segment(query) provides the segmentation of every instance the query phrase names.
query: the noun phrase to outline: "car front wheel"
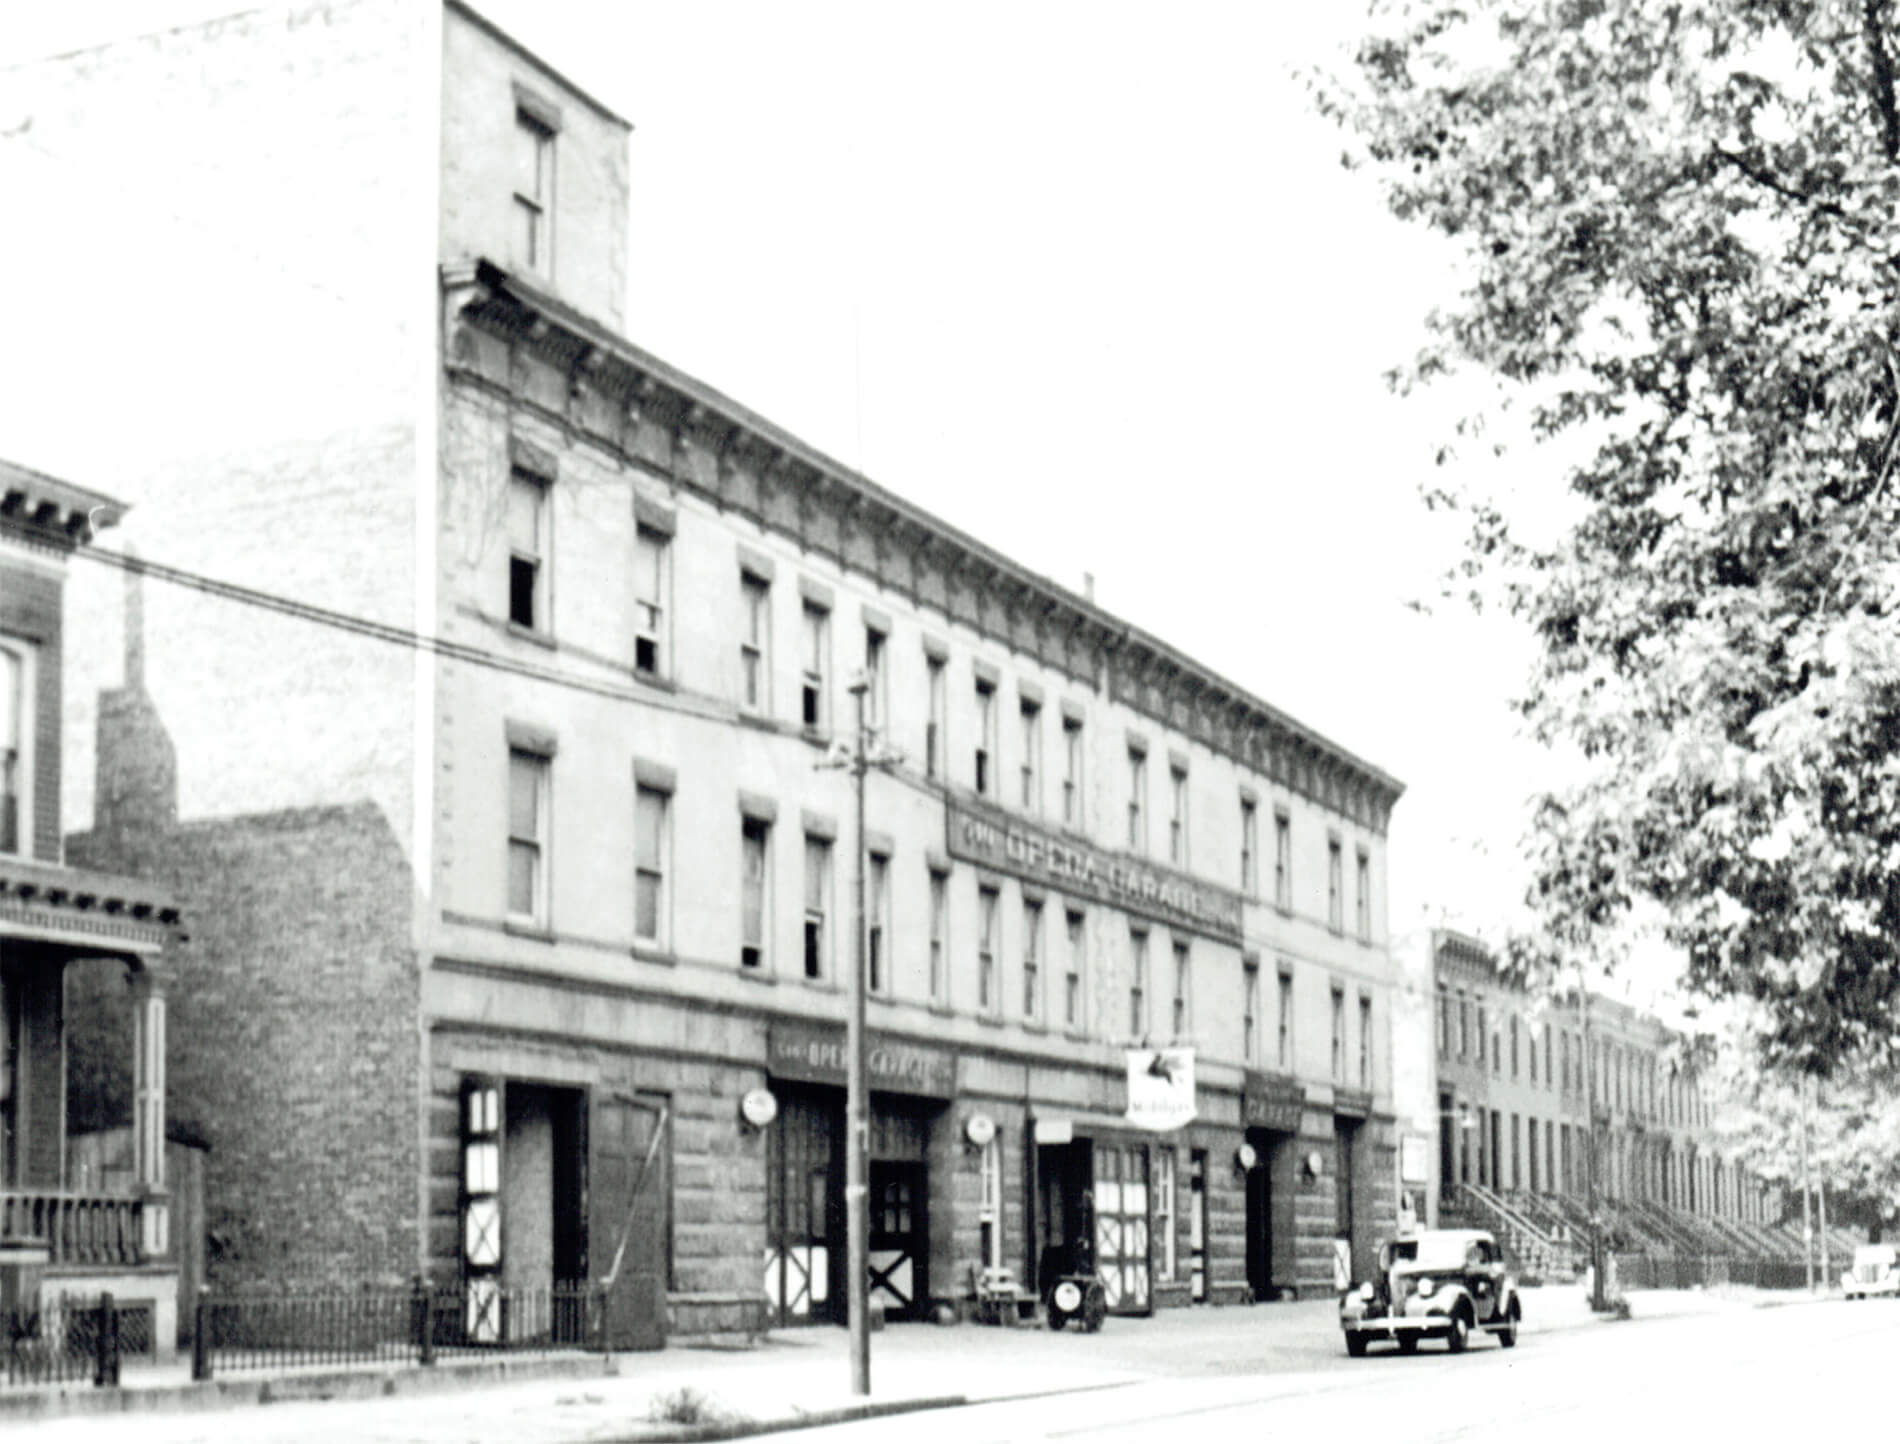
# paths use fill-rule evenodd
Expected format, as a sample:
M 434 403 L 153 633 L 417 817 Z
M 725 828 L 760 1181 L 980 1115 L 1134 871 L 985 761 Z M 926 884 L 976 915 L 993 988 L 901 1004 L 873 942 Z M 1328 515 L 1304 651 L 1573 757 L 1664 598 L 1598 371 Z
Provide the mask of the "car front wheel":
M 1469 1326 L 1465 1313 L 1461 1309 L 1452 1315 L 1450 1327 L 1446 1337 L 1449 1352 L 1456 1354 L 1465 1351 L 1469 1337 Z
M 1345 1334 L 1345 1343 L 1347 1351 L 1350 1357 L 1357 1358 L 1363 1357 L 1367 1352 L 1368 1340 L 1364 1334 L 1348 1330 Z

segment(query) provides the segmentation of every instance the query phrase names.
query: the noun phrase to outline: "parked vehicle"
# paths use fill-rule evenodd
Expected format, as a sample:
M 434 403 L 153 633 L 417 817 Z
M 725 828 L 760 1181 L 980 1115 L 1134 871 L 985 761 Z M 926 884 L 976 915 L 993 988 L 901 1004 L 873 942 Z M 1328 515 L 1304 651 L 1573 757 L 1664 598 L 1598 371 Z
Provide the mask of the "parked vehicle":
M 1900 1253 L 1893 1244 L 1864 1244 L 1856 1247 L 1852 1265 L 1841 1277 L 1844 1296 L 1850 1300 L 1880 1295 L 1900 1296 Z
M 1395 1341 L 1401 1352 L 1414 1352 L 1421 1338 L 1444 1338 L 1450 1353 L 1463 1352 L 1474 1330 L 1492 1333 L 1505 1348 L 1515 1347 L 1522 1314 L 1517 1285 L 1492 1234 L 1481 1230 L 1426 1230 L 1385 1244 L 1379 1251 L 1377 1277 L 1354 1283 L 1340 1298 L 1340 1321 L 1348 1354 L 1360 1358 L 1373 1340 Z

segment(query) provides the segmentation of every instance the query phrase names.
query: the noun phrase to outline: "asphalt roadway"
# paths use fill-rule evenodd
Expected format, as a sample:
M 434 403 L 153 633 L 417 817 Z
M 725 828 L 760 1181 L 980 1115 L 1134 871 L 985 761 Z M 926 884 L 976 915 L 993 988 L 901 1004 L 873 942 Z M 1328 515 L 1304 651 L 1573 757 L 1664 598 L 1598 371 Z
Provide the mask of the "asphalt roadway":
M 1018 1441 L 1092 1441 L 1096 1444 L 1146 1444 L 1190 1438 L 1198 1444 L 1271 1439 L 1352 1440 L 1387 1438 L 1415 1444 L 1507 1440 L 1522 1444 L 1603 1444 L 1607 1441 L 1788 1441 L 1900 1438 L 1900 1391 L 1895 1381 L 1900 1302 L 1847 1303 L 1836 1300 L 1806 1306 L 1693 1315 L 1524 1335 L 1514 1351 L 1480 1339 L 1461 1357 L 1428 1343 L 1410 1357 L 1376 1347 L 1363 1361 L 1335 1355 L 1293 1371 L 1163 1377 L 1115 1389 L 980 1405 L 903 1418 L 903 1444 L 1014 1444 Z M 809 1444 L 859 1444 L 899 1437 L 896 1420 L 872 1421 L 769 1436 Z

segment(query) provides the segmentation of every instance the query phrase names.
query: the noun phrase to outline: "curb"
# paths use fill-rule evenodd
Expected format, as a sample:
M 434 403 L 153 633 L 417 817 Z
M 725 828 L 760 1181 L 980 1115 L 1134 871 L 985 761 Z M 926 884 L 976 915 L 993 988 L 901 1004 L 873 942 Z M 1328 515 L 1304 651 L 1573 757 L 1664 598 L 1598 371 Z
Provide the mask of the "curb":
M 59 1418 L 215 1411 L 293 1402 L 318 1402 L 416 1396 L 459 1389 L 471 1384 L 532 1381 L 542 1379 L 617 1377 L 620 1373 L 612 1355 L 552 1358 L 508 1358 L 439 1364 L 429 1367 L 341 1369 L 162 1385 L 125 1384 L 111 1389 L 78 1384 L 14 1393 L 0 1390 L 0 1420 L 14 1418 L 35 1422 Z
M 697 1444 L 701 1441 L 719 1441 L 854 1422 L 925 1411 L 966 1406 L 972 1402 L 966 1395 L 943 1395 L 891 1401 L 873 1401 L 781 1416 L 717 1420 L 695 1425 L 656 1424 L 627 1433 L 596 1436 L 592 1444 Z

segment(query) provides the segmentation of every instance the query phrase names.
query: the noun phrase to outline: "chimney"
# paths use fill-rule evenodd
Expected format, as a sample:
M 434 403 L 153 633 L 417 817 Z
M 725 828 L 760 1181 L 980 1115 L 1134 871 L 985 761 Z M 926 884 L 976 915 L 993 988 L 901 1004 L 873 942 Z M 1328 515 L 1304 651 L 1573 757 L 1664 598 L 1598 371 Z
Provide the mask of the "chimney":
M 1095 602 L 1095 578 L 1093 573 L 1084 571 L 1083 576 L 1083 590 L 1085 599 L 1091 603 Z

